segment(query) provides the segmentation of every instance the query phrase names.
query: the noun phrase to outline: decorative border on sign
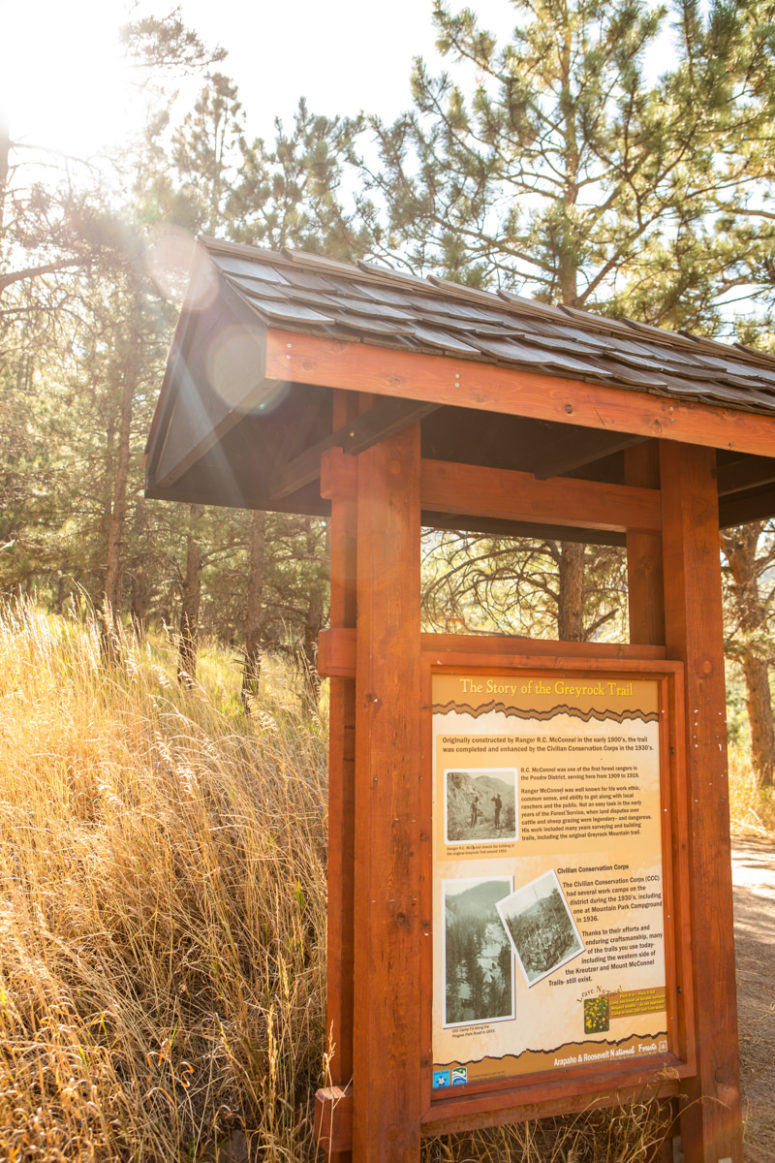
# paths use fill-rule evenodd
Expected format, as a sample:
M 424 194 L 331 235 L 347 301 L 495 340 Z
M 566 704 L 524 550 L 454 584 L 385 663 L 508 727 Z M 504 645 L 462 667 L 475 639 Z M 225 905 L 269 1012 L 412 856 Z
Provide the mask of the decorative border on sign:
M 476 1065 L 483 1061 L 510 1065 L 518 1063 L 527 1056 L 560 1056 L 581 1059 L 571 1065 L 582 1065 L 607 1064 L 618 1056 L 618 1049 L 622 1058 L 637 1057 L 634 1053 L 630 1054 L 629 1047 L 636 1042 L 666 1040 L 669 1034 L 665 1029 L 652 1032 L 629 1034 L 618 1040 L 605 1039 L 568 1042 L 555 1047 L 539 1050 L 528 1047 L 518 1054 L 486 1055 L 479 1059 L 471 1059 L 464 1062 L 454 1060 L 432 1064 L 434 1069 Z M 655 1054 L 668 1052 L 665 1050 L 654 1050 Z M 619 1048 L 627 1048 L 626 1054 Z M 588 1061 L 583 1061 L 586 1054 Z
M 476 718 L 492 712 L 499 712 L 507 716 L 525 720 L 530 719 L 541 721 L 547 721 L 562 714 L 587 722 L 594 720 L 601 722 L 611 720 L 621 723 L 627 720 L 639 720 L 645 722 L 658 722 L 660 717 L 658 711 L 646 712 L 636 709 L 621 711 L 591 709 L 586 711 L 564 704 L 560 704 L 546 711 L 534 709 L 517 708 L 495 700 L 485 704 L 473 705 L 452 700 L 445 704 L 432 704 L 432 714 L 446 714 L 455 712 Z

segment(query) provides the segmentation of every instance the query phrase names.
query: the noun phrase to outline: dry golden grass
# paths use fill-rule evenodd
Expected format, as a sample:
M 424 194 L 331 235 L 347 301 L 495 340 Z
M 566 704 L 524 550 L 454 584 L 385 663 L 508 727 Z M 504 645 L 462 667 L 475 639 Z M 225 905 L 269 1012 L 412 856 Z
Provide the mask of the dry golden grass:
M 757 836 L 762 839 L 775 837 L 775 789 L 757 787 L 749 753 L 744 746 L 732 746 L 729 755 L 729 771 L 730 819 L 732 832 L 740 835 Z
M 321 734 L 282 706 L 230 717 L 214 710 L 204 691 L 181 694 L 150 649 L 124 642 L 124 667 L 106 670 L 101 662 L 97 626 L 47 617 L 28 606 L 4 611 L 0 620 L 0 1154 L 2 1160 L 159 1160 L 237 1158 L 296 1161 L 312 1156 L 309 1103 L 320 1076 L 323 1049 L 324 749 Z
M 0 1161 L 193 1161 L 311 1163 L 317 1156 L 312 1136 L 311 1102 L 324 1070 L 325 768 L 323 728 L 303 719 L 290 673 L 275 669 L 260 704 L 246 717 L 237 698 L 238 676 L 214 650 L 202 658 L 203 687 L 181 693 L 174 681 L 174 651 L 128 640 L 121 643 L 122 666 L 104 666 L 95 621 L 55 618 L 25 604 L 0 611 Z M 538 1161 L 568 1163 L 646 1160 L 663 1129 L 657 1107 L 644 1104 L 561 1120 L 428 1140 L 423 1147 L 424 1163 Z

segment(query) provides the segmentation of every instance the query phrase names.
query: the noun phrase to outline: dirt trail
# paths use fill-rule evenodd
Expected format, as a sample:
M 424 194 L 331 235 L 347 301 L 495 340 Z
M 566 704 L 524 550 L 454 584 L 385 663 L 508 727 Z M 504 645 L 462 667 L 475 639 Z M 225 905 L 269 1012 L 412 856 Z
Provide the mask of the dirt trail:
M 741 1077 L 745 1120 L 745 1163 L 773 1163 L 775 1154 L 775 844 L 746 838 L 734 838 L 733 843 L 733 872 Z

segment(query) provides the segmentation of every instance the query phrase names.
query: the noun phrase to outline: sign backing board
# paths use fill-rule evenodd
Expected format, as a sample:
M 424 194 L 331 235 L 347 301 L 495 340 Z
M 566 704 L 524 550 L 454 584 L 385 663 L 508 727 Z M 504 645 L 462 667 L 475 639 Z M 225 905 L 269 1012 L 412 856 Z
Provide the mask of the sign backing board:
M 546 667 L 539 664 L 529 669 L 435 667 L 432 674 L 432 835 L 433 839 L 432 1096 L 437 1099 L 582 1070 L 657 1067 L 667 1058 L 684 1057 L 676 1018 L 667 683 L 664 674 L 586 666 Z

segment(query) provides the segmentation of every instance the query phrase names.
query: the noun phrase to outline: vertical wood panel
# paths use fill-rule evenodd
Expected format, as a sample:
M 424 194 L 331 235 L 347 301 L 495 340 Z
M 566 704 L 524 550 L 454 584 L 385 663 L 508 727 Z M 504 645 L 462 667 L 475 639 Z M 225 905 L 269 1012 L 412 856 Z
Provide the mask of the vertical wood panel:
M 656 645 L 664 643 L 664 623 L 662 545 L 660 535 L 641 531 L 627 531 L 628 594 L 630 635 L 630 643 Z M 625 480 L 628 485 L 655 488 L 659 486 L 659 454 L 657 441 L 649 441 L 625 451 Z
M 327 1046 L 332 1055 L 330 1062 L 330 1082 L 344 1087 L 352 1077 L 353 995 L 354 766 L 355 683 L 352 677 L 331 677 L 330 685 L 327 965 Z M 330 539 L 330 622 L 332 627 L 356 627 L 356 506 L 354 497 L 343 495 L 331 498 Z M 353 393 L 335 392 L 333 428 L 339 428 L 356 414 L 358 399 Z M 348 1151 L 331 1153 L 331 1163 L 349 1163 L 352 1154 Z
M 421 880 L 420 828 L 422 799 L 419 563 L 420 559 L 420 433 L 417 425 L 358 456 L 358 629 L 356 655 L 355 904 L 355 960 L 353 1157 L 360 1163 L 418 1163 L 420 1147 L 420 1063 L 421 1030 L 420 977 L 421 933 L 418 891 Z
M 661 535 L 644 531 L 628 530 L 626 539 L 628 584 L 629 630 L 630 643 L 640 645 L 659 645 L 665 642 L 665 624 Z M 659 488 L 659 446 L 653 439 L 624 451 L 625 484 L 653 488 Z M 671 1127 L 676 1125 L 677 1106 L 674 1099 L 664 1103 L 666 1132 L 664 1139 L 655 1150 L 651 1163 L 672 1163 L 673 1152 Z M 663 758 L 663 779 L 667 779 L 670 764 Z M 665 848 L 667 857 L 674 860 L 676 853 Z M 666 948 L 666 954 L 676 957 L 676 950 Z M 675 827 L 671 832 L 675 842 L 676 832 Z
M 681 1117 L 681 1138 L 686 1163 L 715 1163 L 727 1159 L 743 1163 L 738 1059 L 726 745 L 726 722 L 718 513 L 714 450 L 665 442 L 660 446 L 660 469 L 663 504 L 663 545 L 666 643 L 668 656 L 686 661 L 686 749 L 690 890 L 693 936 L 692 960 L 695 983 L 695 1019 L 697 1039 L 697 1077 L 687 1083 L 688 1100 Z

